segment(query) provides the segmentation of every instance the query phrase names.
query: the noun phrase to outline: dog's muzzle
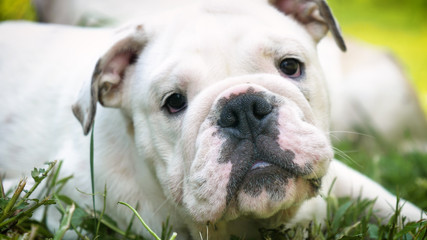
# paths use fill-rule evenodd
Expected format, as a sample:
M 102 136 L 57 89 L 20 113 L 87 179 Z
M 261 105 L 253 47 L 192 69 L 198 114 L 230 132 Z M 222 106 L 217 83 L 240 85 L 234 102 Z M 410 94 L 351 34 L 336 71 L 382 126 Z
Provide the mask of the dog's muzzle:
M 277 142 L 279 133 L 278 126 L 278 112 L 274 98 L 265 96 L 261 93 L 249 93 L 251 92 L 229 97 L 231 99 L 224 100 L 221 112 L 217 123 L 220 128 L 221 136 L 226 139 L 222 149 L 221 158 L 221 162 L 225 163 L 231 161 L 233 166 L 231 171 L 230 180 L 227 187 L 227 202 L 231 201 L 238 191 L 242 191 L 252 196 L 258 196 L 264 188 L 269 194 L 276 195 L 279 191 L 281 196 L 284 194 L 283 187 L 287 182 L 289 178 L 303 175 L 309 172 L 308 170 L 300 167 L 294 163 L 295 153 L 290 150 L 283 150 Z M 276 188 L 282 188 L 280 191 Z
M 220 219 L 232 220 L 242 216 L 252 216 L 258 218 L 267 218 L 281 210 L 288 209 L 307 199 L 316 195 L 328 164 L 328 160 L 331 156 L 331 149 L 326 136 L 322 130 L 315 126 L 310 106 L 304 96 L 294 84 L 280 81 L 279 77 L 268 75 L 257 75 L 240 77 L 221 82 L 203 91 L 189 106 L 185 121 L 184 129 L 188 129 L 185 136 L 197 136 L 194 140 L 194 149 L 187 146 L 185 155 L 191 163 L 184 185 L 184 203 L 190 214 L 199 222 L 214 222 Z

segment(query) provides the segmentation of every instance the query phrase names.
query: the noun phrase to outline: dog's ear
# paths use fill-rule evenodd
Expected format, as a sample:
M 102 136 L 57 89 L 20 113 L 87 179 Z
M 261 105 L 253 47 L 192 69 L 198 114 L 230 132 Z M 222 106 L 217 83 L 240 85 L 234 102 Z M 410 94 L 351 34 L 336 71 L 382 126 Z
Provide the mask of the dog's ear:
M 131 67 L 135 62 L 147 42 L 147 38 L 142 25 L 127 28 L 122 30 L 120 35 L 125 35 L 119 41 L 115 42 L 103 56 L 98 60 L 93 73 L 91 81 L 84 86 L 80 92 L 76 103 L 72 107 L 73 113 L 82 125 L 84 133 L 86 136 L 92 127 L 96 111 L 97 102 L 99 101 L 104 107 L 121 107 L 123 96 L 123 90 L 126 80 L 129 76 Z
M 269 0 L 270 3 L 276 7 L 279 11 L 283 12 L 287 15 L 293 16 L 296 20 L 303 24 L 315 41 L 320 41 L 326 34 L 330 30 L 337 44 L 342 51 L 346 51 L 346 46 L 342 36 L 341 31 L 339 25 L 335 19 L 328 5 L 325 0 Z

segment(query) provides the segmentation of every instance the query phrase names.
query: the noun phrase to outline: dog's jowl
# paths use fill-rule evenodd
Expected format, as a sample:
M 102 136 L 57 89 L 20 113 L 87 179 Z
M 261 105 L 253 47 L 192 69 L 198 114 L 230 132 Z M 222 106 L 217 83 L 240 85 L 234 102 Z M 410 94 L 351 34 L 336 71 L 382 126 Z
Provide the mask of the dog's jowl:
M 96 192 L 100 192 L 107 186 L 106 212 L 116 220 L 120 227 L 126 228 L 132 216 L 116 204 L 121 201 L 139 205 L 141 215 L 156 232 L 161 232 L 162 223 L 168 217 L 179 239 L 198 239 L 209 232 L 208 239 L 226 239 L 232 235 L 253 238 L 259 237 L 258 227 L 274 228 L 284 224 L 303 224 L 315 219 L 320 221 L 325 217 L 326 207 L 320 193 L 326 194 L 335 178 L 331 192 L 338 196 L 377 198 L 376 213 L 386 219 L 394 211 L 388 206 L 395 206 L 396 198 L 374 182 L 334 160 L 329 137 L 329 112 L 328 93 L 316 50 L 316 43 L 330 30 L 339 48 L 346 50 L 339 29 L 325 1 L 310 1 L 286 0 L 268 1 L 258 0 L 206 1 L 175 11 L 148 17 L 116 30 L 83 28 L 19 22 L 1 23 L 0 28 L 0 85 L 2 89 L 0 111 L 0 172 L 9 180 L 17 179 L 48 160 L 64 159 L 61 175 L 73 177 L 63 190 L 65 195 L 81 200 L 80 206 L 90 205 L 90 198 L 77 191 L 90 192 L 89 149 L 90 138 L 86 135 L 94 129 L 95 179 Z M 417 220 L 422 211 L 407 202 L 401 210 L 408 219 Z M 148 233 L 137 224 L 133 224 L 135 231 L 148 237 Z

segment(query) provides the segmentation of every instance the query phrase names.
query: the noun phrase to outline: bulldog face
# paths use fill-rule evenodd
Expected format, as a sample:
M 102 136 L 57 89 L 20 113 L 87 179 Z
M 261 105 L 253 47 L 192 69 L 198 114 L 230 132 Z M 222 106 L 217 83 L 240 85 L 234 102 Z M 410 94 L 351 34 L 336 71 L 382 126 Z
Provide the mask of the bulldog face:
M 320 30 L 315 30 L 312 20 L 308 28 L 283 13 L 291 7 L 278 0 L 274 6 L 261 1 L 247 2 L 243 4 L 221 3 L 215 1 L 178 14 L 165 16 L 144 25 L 133 28 L 131 36 L 117 43 L 100 61 L 95 71 L 92 86 L 99 86 L 99 90 L 92 87 L 92 98 L 97 95 L 104 106 L 120 107 L 133 123 L 133 136 L 141 158 L 153 168 L 163 187 L 164 193 L 195 221 L 200 223 L 232 220 L 241 217 L 268 218 L 282 211 L 289 214 L 303 201 L 316 195 L 333 154 L 328 136 L 328 99 L 322 72 L 318 63 L 315 44 Z
M 248 215 L 266 219 L 281 210 L 293 207 L 316 194 L 333 154 L 326 134 L 328 117 L 326 92 L 315 54 L 315 43 L 301 26 L 269 6 L 265 7 L 269 14 L 234 9 L 230 10 L 203 8 L 174 20 L 176 24 L 168 25 L 156 36 L 156 41 L 147 45 L 135 71 L 136 79 L 132 88 L 134 123 L 144 122 L 144 126 L 135 126 L 137 145 L 142 147 L 141 154 L 146 155 L 146 146 L 154 147 L 153 161 L 168 194 L 198 222 L 216 221 L 222 219 L 229 220 Z
M 214 85 L 215 91 L 203 92 L 195 99 L 202 104 L 188 105 L 188 114 L 183 120 L 183 135 L 179 148 L 186 150 L 181 160 L 186 167 L 183 177 L 183 204 L 198 221 L 215 221 L 221 218 L 231 220 L 243 215 L 259 218 L 268 218 L 280 210 L 292 208 L 302 201 L 315 195 L 320 186 L 322 176 L 325 174 L 329 161 L 332 157 L 332 151 L 326 134 L 317 124 L 309 103 L 300 90 L 292 81 L 281 76 L 267 74 L 263 75 L 249 75 L 223 80 L 227 83 Z M 191 142 L 195 144 L 189 146 L 184 142 Z M 201 117 L 199 113 L 205 113 Z

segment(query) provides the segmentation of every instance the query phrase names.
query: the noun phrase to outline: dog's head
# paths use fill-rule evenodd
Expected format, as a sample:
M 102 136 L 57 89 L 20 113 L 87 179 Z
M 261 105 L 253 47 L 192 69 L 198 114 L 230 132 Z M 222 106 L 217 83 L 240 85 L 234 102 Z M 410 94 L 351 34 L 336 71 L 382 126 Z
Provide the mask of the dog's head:
M 329 107 L 326 86 L 316 53 L 316 44 L 330 29 L 341 49 L 345 49 L 338 27 L 326 3 L 322 0 L 281 0 L 271 1 L 256 0 L 252 1 L 212 1 L 176 14 L 168 14 L 143 24 L 130 27 L 120 33 L 125 35 L 100 59 L 95 69 L 90 88 L 84 89 L 73 110 L 83 126 L 86 135 L 91 129 L 98 100 L 105 107 L 121 108 L 123 115 L 133 123 L 134 134 L 130 134 L 138 148 L 141 159 L 154 168 L 167 196 L 180 206 L 197 222 L 231 220 L 243 216 L 267 218 L 281 211 L 290 215 L 301 202 L 316 195 L 333 153 L 328 136 Z

